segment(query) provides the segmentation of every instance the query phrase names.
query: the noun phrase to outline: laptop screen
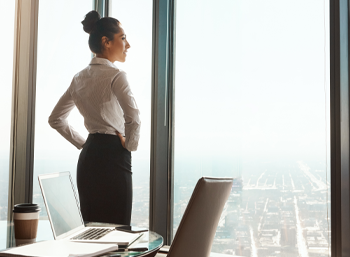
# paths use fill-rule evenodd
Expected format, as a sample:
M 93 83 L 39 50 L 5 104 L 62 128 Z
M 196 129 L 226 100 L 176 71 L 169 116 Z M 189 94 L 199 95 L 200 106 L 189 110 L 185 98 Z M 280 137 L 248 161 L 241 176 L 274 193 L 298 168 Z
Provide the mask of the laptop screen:
M 46 201 L 46 205 L 48 213 L 51 217 L 51 221 L 56 235 L 56 237 L 68 232 L 71 230 L 83 225 L 83 223 L 77 201 L 75 197 L 74 188 L 71 181 L 69 172 L 63 172 L 65 173 L 54 174 L 57 176 L 40 176 L 42 191 L 44 197 Z

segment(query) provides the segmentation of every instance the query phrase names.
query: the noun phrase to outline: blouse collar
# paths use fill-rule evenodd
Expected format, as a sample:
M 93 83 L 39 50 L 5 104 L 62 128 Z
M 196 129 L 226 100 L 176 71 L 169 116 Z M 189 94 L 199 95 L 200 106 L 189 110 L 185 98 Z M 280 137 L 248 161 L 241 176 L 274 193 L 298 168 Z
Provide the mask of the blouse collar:
M 105 65 L 115 68 L 117 68 L 112 62 L 107 59 L 103 58 L 95 57 L 93 57 L 90 63 L 90 65 Z

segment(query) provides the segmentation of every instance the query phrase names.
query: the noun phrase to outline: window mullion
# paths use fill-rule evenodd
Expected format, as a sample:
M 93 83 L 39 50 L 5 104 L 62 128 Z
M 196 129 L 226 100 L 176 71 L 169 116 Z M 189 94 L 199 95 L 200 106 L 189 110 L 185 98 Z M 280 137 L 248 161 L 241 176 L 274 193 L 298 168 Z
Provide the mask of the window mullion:
M 95 10 L 99 13 L 101 17 L 108 17 L 109 15 L 109 0 L 93 0 L 93 6 L 94 10 Z
M 14 50 L 13 86 L 12 103 L 11 133 L 10 154 L 9 177 L 8 212 L 7 248 L 14 245 L 14 233 L 12 225 L 13 216 L 12 209 L 15 204 L 32 201 L 33 181 L 34 138 L 35 120 L 35 103 L 36 81 L 37 55 L 38 10 L 39 0 L 16 0 L 16 7 Z
M 152 105 L 151 138 L 151 163 L 150 186 L 150 229 L 162 235 L 166 244 L 170 244 L 172 238 L 173 192 L 173 116 L 173 100 L 174 94 L 173 81 L 174 61 L 173 57 L 174 33 L 173 27 L 174 7 L 174 1 L 170 0 L 164 1 L 154 0 L 153 5 L 153 41 L 152 88 Z
M 349 134 L 349 45 L 348 38 L 349 30 L 348 26 L 349 14 L 349 7 L 348 0 L 337 0 L 335 1 L 330 1 L 330 87 L 331 97 L 330 101 L 331 123 L 331 238 L 332 256 L 349 256 L 350 250 L 350 246 L 348 242 L 350 235 L 350 224 L 349 220 L 350 212 L 350 165 L 349 161 L 350 157 Z

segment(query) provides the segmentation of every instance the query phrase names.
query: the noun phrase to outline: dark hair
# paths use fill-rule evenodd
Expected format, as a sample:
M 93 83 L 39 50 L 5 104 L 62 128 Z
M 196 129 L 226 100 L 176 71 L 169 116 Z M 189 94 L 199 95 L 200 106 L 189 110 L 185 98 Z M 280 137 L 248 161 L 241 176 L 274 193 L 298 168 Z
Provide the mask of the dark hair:
M 116 19 L 111 17 L 107 17 L 101 18 L 97 11 L 91 11 L 86 14 L 85 18 L 82 22 L 84 31 L 90 34 L 88 43 L 89 43 L 90 50 L 94 53 L 101 53 L 103 49 L 102 50 L 101 40 L 104 35 L 110 40 L 114 40 L 114 34 L 119 33 L 120 29 L 120 22 Z

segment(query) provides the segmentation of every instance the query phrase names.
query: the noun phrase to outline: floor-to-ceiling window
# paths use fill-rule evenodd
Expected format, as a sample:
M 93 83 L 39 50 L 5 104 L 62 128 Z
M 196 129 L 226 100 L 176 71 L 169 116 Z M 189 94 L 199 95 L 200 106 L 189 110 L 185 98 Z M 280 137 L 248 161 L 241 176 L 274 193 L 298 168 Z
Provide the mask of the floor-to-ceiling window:
M 330 249 L 330 228 L 329 133 L 329 71 L 328 1 L 309 0 L 305 1 L 254 0 L 240 1 L 223 0 L 217 1 L 177 0 L 176 12 L 175 142 L 174 179 L 174 233 L 176 231 L 196 182 L 202 176 L 227 176 L 236 178 L 230 196 L 224 209 L 211 251 L 242 256 L 328 256 Z
M 91 54 L 88 44 L 88 34 L 83 31 L 83 27 L 81 23 L 87 13 L 92 10 L 92 1 L 78 0 L 73 1 L 65 0 L 57 1 L 40 1 L 39 6 L 38 43 L 36 99 L 35 142 L 34 172 L 33 191 L 33 203 L 39 203 L 42 208 L 38 232 L 38 240 L 52 238 L 52 234 L 39 186 L 37 177 L 39 174 L 66 171 L 70 171 L 75 184 L 76 181 L 76 166 L 80 150 L 67 141 L 55 130 L 50 127 L 48 123 L 48 118 L 52 110 L 61 96 L 68 88 L 74 75 L 88 65 L 91 59 Z M 69 122 L 82 136 L 87 137 L 87 132 L 84 126 L 83 119 L 75 107 L 69 117 Z
M 55 1 L 50 3 L 40 2 L 39 9 L 38 52 L 38 64 L 36 108 L 34 180 L 33 201 L 40 203 L 43 208 L 41 226 L 39 224 L 39 239 L 51 233 L 48 223 L 45 210 L 37 180 L 39 174 L 63 171 L 70 171 L 75 183 L 76 169 L 76 163 L 80 152 L 48 125 L 48 118 L 55 104 L 68 87 L 74 74 L 87 66 L 91 58 L 91 54 L 88 45 L 88 35 L 83 31 L 81 23 L 86 13 L 92 10 L 92 1 Z M 151 59 L 152 29 L 152 1 L 142 2 L 138 1 L 136 10 L 143 20 L 142 24 L 135 21 L 134 16 L 129 15 L 131 10 L 135 13 L 134 7 L 136 2 L 111 1 L 110 15 L 120 20 L 131 45 L 126 63 L 114 63 L 119 67 L 126 71 L 141 114 L 142 124 L 140 144 L 137 152 L 133 152 L 132 162 L 134 193 L 133 201 L 132 224 L 141 226 L 148 227 L 149 184 L 150 126 Z M 88 136 L 83 124 L 83 119 L 75 108 L 69 116 L 69 123 L 84 136 Z
M 329 197 L 329 171 L 327 167 L 328 123 L 327 62 L 328 24 L 324 19 L 329 10 L 323 10 L 328 3 L 310 0 L 293 2 L 277 1 L 186 1 L 177 0 L 176 47 L 176 76 L 175 177 L 174 228 L 175 232 L 195 183 L 200 176 L 232 176 L 237 178 L 219 225 L 213 247 L 214 252 L 234 253 L 244 256 L 275 256 L 282 255 L 321 256 L 329 252 L 329 222 L 328 218 Z M 37 181 L 37 174 L 68 170 L 75 176 L 75 167 L 79 152 L 47 124 L 47 118 L 58 99 L 68 86 L 73 75 L 88 64 L 91 57 L 87 44 L 87 34 L 82 31 L 80 22 L 86 13 L 92 9 L 91 1 L 41 1 L 39 17 L 38 62 L 36 116 L 34 194 L 33 201 L 42 203 Z M 148 225 L 149 141 L 149 130 L 150 90 L 150 68 L 151 51 L 147 44 L 151 42 L 151 30 L 148 34 L 142 27 L 149 16 L 149 31 L 151 27 L 151 3 L 114 0 L 112 4 L 111 14 L 122 22 L 131 45 L 127 62 L 120 66 L 127 72 L 142 115 L 142 132 L 139 150 L 133 154 L 134 189 L 133 224 Z M 6 170 L 0 181 L 6 188 L 0 185 L 1 195 L 7 201 L 7 180 L 9 142 L 1 144 L 5 152 L 5 161 L 1 160 L 1 171 Z M 6 64 L 3 83 L 12 84 L 12 49 L 3 53 Z M 9 140 L 11 88 L 8 95 L 2 94 L 5 100 L 1 101 L 2 111 L 6 112 L 3 104 L 8 103 L 8 128 L 5 121 L 0 128 L 4 129 L 4 141 Z M 71 114 L 70 121 L 74 127 L 86 135 L 81 116 L 75 111 Z M 1 1 L 2 6 L 11 5 L 7 10 L 14 9 L 14 1 Z M 44 238 L 44 229 L 39 228 L 39 239 Z M 3 14 L 4 24 L 10 24 L 8 19 Z M 1 212 L 8 207 L 0 202 Z M 140 13 L 135 12 L 139 7 Z
M 3 11 L 0 17 L 0 22 L 2 25 L 2 39 L 0 42 L 0 47 L 2 50 L 2 61 L 0 65 L 1 90 L 0 99 L 0 113 L 1 117 L 0 134 L 0 249 L 6 248 L 7 221 L 8 201 L 9 166 L 10 135 L 11 119 L 12 80 L 13 60 L 14 30 L 15 8 L 15 1 L 0 0 L 0 6 Z
M 142 125 L 139 146 L 137 151 L 132 153 L 133 188 L 132 225 L 147 227 L 149 226 L 149 186 L 150 164 L 150 133 L 151 111 L 151 74 L 152 52 L 152 7 L 153 5 L 151 0 L 114 0 L 110 2 L 110 16 L 118 19 L 121 23 L 131 47 L 128 51 L 127 59 L 125 63 L 115 63 L 117 67 L 122 69 L 128 74 L 128 78 L 140 112 Z

